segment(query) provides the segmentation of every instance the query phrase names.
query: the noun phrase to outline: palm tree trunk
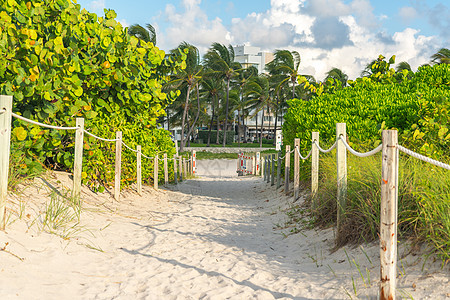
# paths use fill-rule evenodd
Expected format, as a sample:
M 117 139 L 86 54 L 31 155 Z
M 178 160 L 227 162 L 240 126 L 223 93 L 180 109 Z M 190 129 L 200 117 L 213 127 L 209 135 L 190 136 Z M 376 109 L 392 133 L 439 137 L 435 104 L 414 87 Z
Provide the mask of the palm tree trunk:
M 238 108 L 238 145 L 240 146 L 241 141 L 240 136 L 241 138 L 240 122 L 240 111 Z
M 261 124 L 261 125 L 260 142 L 259 140 L 260 144 L 260 148 L 262 148 L 262 136 L 264 127 L 263 123 L 264 125 L 264 109 L 262 109 Z
M 258 113 L 256 113 L 256 115 L 255 119 L 256 125 L 255 138 L 253 142 L 259 142 L 258 131 Z
M 294 80 L 292 81 L 293 85 L 293 90 L 292 99 L 296 98 L 295 97 L 295 81 Z
M 198 83 L 196 83 L 197 95 L 197 110 L 196 115 L 191 127 L 190 128 L 188 132 L 187 137 L 189 140 L 189 146 L 190 144 L 190 136 L 193 132 L 193 130 L 195 127 L 199 117 L 200 110 L 200 106 L 199 91 Z
M 188 87 L 185 104 L 182 121 L 181 135 L 180 148 L 180 152 L 183 152 L 184 150 L 184 142 L 185 144 L 184 135 L 184 130 L 186 119 L 188 107 L 189 98 L 191 87 L 191 85 L 188 85 Z
M 215 106 L 213 102 L 212 109 L 212 115 L 210 124 L 209 129 L 208 136 L 207 147 L 210 147 L 211 133 L 214 120 L 215 116 Z
M 226 143 L 226 136 L 228 123 L 228 119 L 229 101 L 229 94 L 230 78 L 227 79 L 226 96 L 226 103 L 225 120 L 224 128 L 223 141 L 223 147 L 225 147 Z
M 217 127 L 216 142 L 217 145 L 220 144 L 219 135 L 219 113 L 217 113 Z M 217 108 L 219 111 L 219 106 L 218 95 L 216 96 L 217 100 L 217 104 L 218 104 Z
M 277 119 L 278 113 L 279 107 L 278 109 L 279 103 L 279 93 L 277 90 L 277 97 L 276 95 L 277 99 L 276 104 L 275 117 L 275 121 L 274 130 L 275 136 L 273 145 L 274 144 L 275 146 L 276 142 L 276 138 L 277 124 Z

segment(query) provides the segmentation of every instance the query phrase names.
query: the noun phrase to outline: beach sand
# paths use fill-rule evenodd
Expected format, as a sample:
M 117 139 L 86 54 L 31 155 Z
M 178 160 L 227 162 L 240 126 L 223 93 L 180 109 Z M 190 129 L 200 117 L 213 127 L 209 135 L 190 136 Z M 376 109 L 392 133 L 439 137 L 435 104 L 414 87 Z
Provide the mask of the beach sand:
M 72 183 L 67 173 L 58 173 L 46 179 L 36 179 L 33 183 L 19 188 L 20 194 L 9 194 L 8 211 L 10 215 L 6 232 L 0 232 L 0 299 L 358 299 L 377 299 L 379 278 L 379 247 L 377 243 L 367 244 L 360 247 L 345 247 L 331 253 L 334 243 L 334 229 L 297 231 L 302 225 L 289 225 L 287 214 L 301 199 L 295 203 L 281 191 L 265 183 L 258 177 L 236 175 L 236 160 L 198 161 L 198 177 L 154 191 L 151 187 L 144 187 L 143 195 L 139 196 L 132 188 L 122 192 L 120 202 L 114 201 L 110 193 L 97 194 L 84 187 L 82 192 L 83 208 L 78 226 L 71 228 L 71 223 L 57 229 L 43 228 L 52 190 L 54 195 L 67 193 Z M 449 265 L 442 267 L 440 262 L 416 253 L 401 244 L 399 251 L 398 297 L 418 299 L 450 299 Z

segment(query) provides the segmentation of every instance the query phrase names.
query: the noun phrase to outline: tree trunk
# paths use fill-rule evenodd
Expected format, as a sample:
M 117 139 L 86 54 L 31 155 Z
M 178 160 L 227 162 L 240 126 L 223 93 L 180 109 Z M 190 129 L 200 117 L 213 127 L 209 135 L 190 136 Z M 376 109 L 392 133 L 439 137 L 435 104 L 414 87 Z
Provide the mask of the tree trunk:
M 279 103 L 279 95 L 277 90 L 277 99 L 276 103 L 275 118 L 274 133 L 275 133 L 274 144 L 273 142 L 274 146 L 276 143 L 276 139 L 277 123 L 277 119 L 278 113 L 279 107 L 278 109 Z
M 223 147 L 225 147 L 226 143 L 226 136 L 228 123 L 228 119 L 229 101 L 229 94 L 230 78 L 227 79 L 226 96 L 226 103 L 225 120 L 223 138 Z
M 189 130 L 187 136 L 189 143 L 189 147 L 190 145 L 190 136 L 193 132 L 193 130 L 195 127 L 197 121 L 198 121 L 200 111 L 200 107 L 199 90 L 198 83 L 196 83 L 197 95 L 197 108 L 196 116 L 192 124 L 192 125 Z
M 240 122 L 240 111 L 238 108 L 238 144 L 240 147 L 241 141 L 240 137 L 241 137 Z
M 295 97 L 295 81 L 294 80 L 292 81 L 293 85 L 293 90 L 292 99 L 296 98 Z
M 263 123 L 264 125 L 264 107 L 262 110 L 261 122 L 261 126 L 260 141 L 259 140 L 260 144 L 260 148 L 262 148 L 262 136 L 264 127 Z
M 258 129 L 258 113 L 256 113 L 255 119 L 256 125 L 255 138 L 253 142 L 259 142 Z
M 211 133 L 214 120 L 215 116 L 215 106 L 213 102 L 212 109 L 212 115 L 209 129 L 208 136 L 207 147 L 210 147 Z M 213 101 L 214 103 L 214 100 Z
M 188 108 L 189 97 L 190 93 L 191 87 L 189 84 L 188 87 L 185 104 L 182 121 L 181 135 L 180 148 L 180 152 L 183 152 L 184 150 L 184 142 L 185 144 L 184 135 L 184 130 L 186 119 Z

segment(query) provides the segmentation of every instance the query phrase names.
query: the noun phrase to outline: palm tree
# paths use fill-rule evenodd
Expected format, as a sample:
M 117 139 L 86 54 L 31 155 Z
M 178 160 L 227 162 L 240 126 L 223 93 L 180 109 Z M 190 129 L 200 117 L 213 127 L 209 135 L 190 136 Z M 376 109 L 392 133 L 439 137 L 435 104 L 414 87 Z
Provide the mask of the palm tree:
M 232 45 L 227 46 L 217 43 L 213 43 L 211 47 L 207 52 L 204 57 L 204 65 L 215 73 L 226 82 L 226 103 L 224 128 L 223 141 L 223 148 L 226 144 L 226 136 L 228 124 L 229 105 L 229 101 L 230 83 L 232 78 L 237 75 L 239 70 L 242 69 L 241 65 L 234 61 L 235 54 Z
M 263 74 L 256 77 L 253 77 L 245 88 L 245 97 L 248 99 L 249 107 L 254 112 L 253 116 L 256 117 L 256 134 L 258 131 L 258 125 L 257 121 L 258 113 L 262 111 L 261 120 L 261 130 L 259 140 L 261 148 L 262 146 L 262 136 L 264 128 L 264 110 L 269 108 L 270 96 L 269 89 L 270 91 L 269 78 Z
M 300 54 L 296 51 L 282 50 L 276 50 L 274 54 L 274 60 L 266 65 L 266 70 L 272 75 L 280 75 L 284 78 L 279 84 L 283 84 L 290 81 L 292 84 L 292 98 L 295 98 L 295 87 L 297 82 L 297 78 L 299 74 L 298 71 L 301 60 Z
M 406 70 L 410 72 L 412 71 L 411 67 L 409 63 L 405 61 L 403 61 L 398 64 L 396 68 L 396 72 L 403 72 L 401 71 Z
M 436 53 L 431 56 L 432 60 L 431 62 L 435 64 L 449 64 L 450 62 L 450 50 L 446 48 L 442 48 Z
M 241 125 L 240 127 L 241 115 L 242 117 L 246 114 L 244 112 L 246 109 L 247 102 L 243 95 L 245 86 L 249 83 L 251 78 L 258 75 L 258 70 L 255 66 L 250 66 L 250 67 L 243 69 L 235 78 L 233 85 L 239 92 L 239 102 L 236 107 L 238 112 L 238 144 L 240 144 L 241 138 Z M 243 119 L 244 127 L 245 131 L 245 119 Z M 245 133 L 244 136 L 245 138 Z
M 176 49 L 171 50 L 171 53 L 187 50 L 186 65 L 185 69 L 179 71 L 178 73 L 173 75 L 173 79 L 169 82 L 175 87 L 181 89 L 185 91 L 185 101 L 183 109 L 183 113 L 181 125 L 181 133 L 180 152 L 184 151 L 185 142 L 184 135 L 185 129 L 186 119 L 188 112 L 189 106 L 190 94 L 194 87 L 196 87 L 198 93 L 198 83 L 202 76 L 202 67 L 200 63 L 200 55 L 198 49 L 194 46 L 186 42 L 182 42 Z M 195 126 L 195 120 L 188 132 L 187 138 L 189 138 L 190 133 L 192 132 L 193 126 Z M 196 119 L 198 118 L 199 111 L 198 110 Z
M 156 44 L 156 31 L 154 27 L 150 24 L 146 24 L 146 28 L 138 24 L 133 24 L 135 25 L 131 25 L 128 29 L 128 34 L 132 36 L 134 36 L 146 42 L 152 42 L 155 46 Z
M 341 69 L 337 68 L 333 68 L 325 74 L 328 76 L 326 76 L 325 81 L 326 81 L 330 78 L 335 80 L 339 80 L 339 83 L 340 81 L 342 87 L 344 87 L 347 85 L 348 75 L 344 73 Z
M 216 78 L 211 74 L 205 74 L 203 79 L 202 86 L 202 94 L 206 101 L 210 102 L 211 111 L 212 115 L 211 114 L 209 129 L 208 134 L 207 147 L 211 146 L 210 145 L 211 139 L 211 131 L 217 115 L 218 117 L 217 111 L 219 107 L 219 96 L 223 88 L 223 81 Z M 217 124 L 216 143 L 219 144 L 218 120 L 216 120 Z

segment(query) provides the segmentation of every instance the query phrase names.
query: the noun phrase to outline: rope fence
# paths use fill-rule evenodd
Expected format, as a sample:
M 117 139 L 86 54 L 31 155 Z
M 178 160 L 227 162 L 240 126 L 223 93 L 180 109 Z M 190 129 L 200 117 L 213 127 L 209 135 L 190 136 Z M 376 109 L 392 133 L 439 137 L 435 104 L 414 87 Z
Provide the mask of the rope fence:
M 299 198 L 300 192 L 299 178 L 300 168 L 300 160 L 306 160 L 311 158 L 311 206 L 313 210 L 318 205 L 317 201 L 319 162 L 319 153 L 329 153 L 336 148 L 337 174 L 337 193 L 336 198 L 338 210 L 337 215 L 337 230 L 338 234 L 345 214 L 347 191 L 347 151 L 358 157 L 369 157 L 382 151 L 381 190 L 380 250 L 381 275 L 380 294 L 382 299 L 395 299 L 395 295 L 397 271 L 397 219 L 399 151 L 415 158 L 450 171 L 450 165 L 419 154 L 398 144 L 398 134 L 396 130 L 383 130 L 382 135 L 382 143 L 370 151 L 362 153 L 355 150 L 347 143 L 346 123 L 337 123 L 336 128 L 336 139 L 333 145 L 327 149 L 321 148 L 319 142 L 319 132 L 312 132 L 311 148 L 305 157 L 300 154 L 300 139 L 294 139 L 294 146 L 292 150 L 290 145 L 286 145 L 285 155 L 281 157 L 281 152 L 277 154 L 262 154 L 260 164 L 262 170 L 260 174 L 265 182 L 274 185 L 275 175 L 277 179 L 277 188 L 280 187 L 281 168 L 282 160 L 285 159 L 284 184 L 286 196 L 290 193 L 289 186 L 290 165 L 291 161 L 290 154 L 294 153 L 294 184 L 293 188 L 294 202 Z
M 137 173 L 137 191 L 142 196 L 142 179 L 141 174 L 142 170 L 141 157 L 154 161 L 154 174 L 153 181 L 155 190 L 158 190 L 158 172 L 159 174 L 158 154 L 153 157 L 146 156 L 141 151 L 141 146 L 137 145 L 136 149 L 132 148 L 123 141 L 121 131 L 116 132 L 116 139 L 108 139 L 97 136 L 84 128 L 84 118 L 76 118 L 76 127 L 66 127 L 50 125 L 34 121 L 12 112 L 12 96 L 8 96 L 0 95 L 0 230 L 5 230 L 6 214 L 6 202 L 8 178 L 10 153 L 12 117 L 16 118 L 25 122 L 46 128 L 57 130 L 75 130 L 75 147 L 73 173 L 73 183 L 72 196 L 81 203 L 80 195 L 81 193 L 82 171 L 84 134 L 104 142 L 116 142 L 115 162 L 114 198 L 118 201 L 120 197 L 121 167 L 121 159 L 122 145 L 129 150 L 136 153 Z M 189 175 L 195 174 L 196 170 L 195 166 L 196 160 L 196 154 L 193 150 L 191 156 L 187 160 L 183 157 L 175 155 L 173 156 L 174 183 L 181 181 Z M 169 182 L 168 177 L 169 168 L 167 154 L 163 153 L 164 167 L 164 182 L 166 186 Z M 177 159 L 179 162 L 179 168 L 177 168 Z

